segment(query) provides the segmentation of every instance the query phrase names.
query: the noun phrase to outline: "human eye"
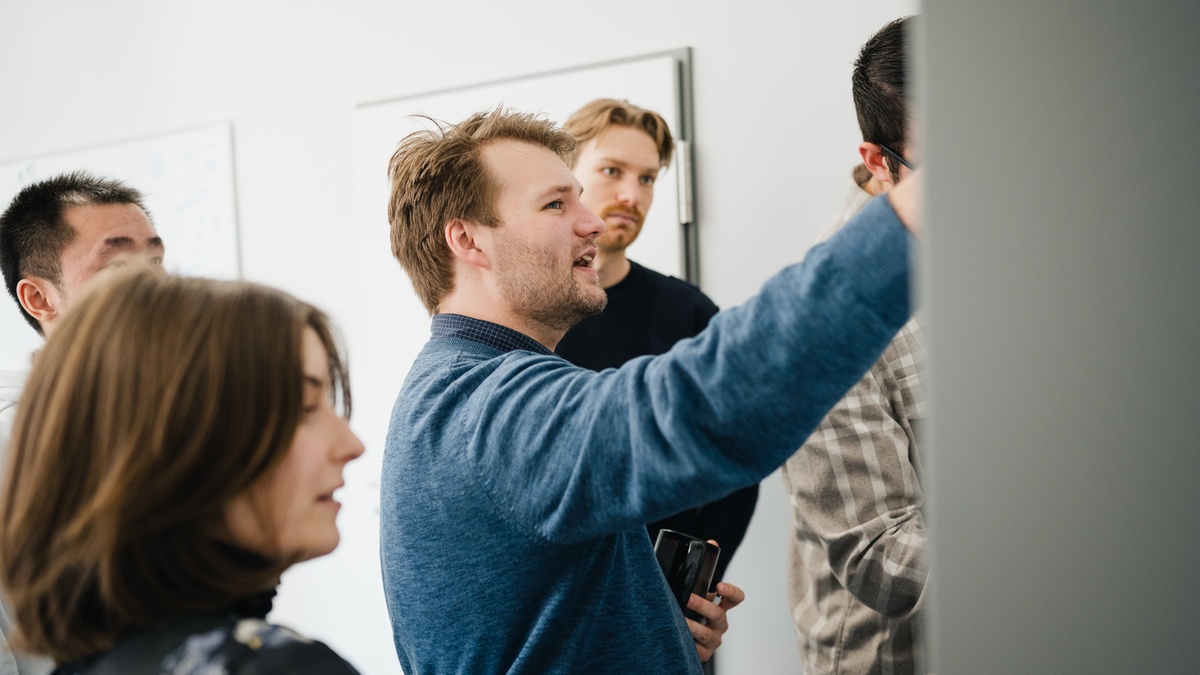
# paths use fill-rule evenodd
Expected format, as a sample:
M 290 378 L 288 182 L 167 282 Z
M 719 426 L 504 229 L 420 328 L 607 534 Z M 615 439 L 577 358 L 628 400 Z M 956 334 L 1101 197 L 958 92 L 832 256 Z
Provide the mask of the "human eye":
M 657 175 L 644 175 L 639 178 L 640 184 L 647 186 L 652 186 L 656 181 Z
M 309 379 L 306 383 L 301 410 L 303 419 L 307 419 L 317 413 L 324 403 L 324 396 L 318 385 Z
M 310 423 L 317 419 L 321 408 L 321 404 L 311 401 L 306 401 L 301 410 L 301 422 L 306 423 Z
M 605 167 L 602 167 L 600 171 L 606 176 L 615 178 L 620 176 L 620 170 L 616 167 L 609 166 Z
M 555 200 L 547 204 L 545 208 L 553 210 L 562 210 L 565 206 L 565 202 L 560 199 L 559 200 Z

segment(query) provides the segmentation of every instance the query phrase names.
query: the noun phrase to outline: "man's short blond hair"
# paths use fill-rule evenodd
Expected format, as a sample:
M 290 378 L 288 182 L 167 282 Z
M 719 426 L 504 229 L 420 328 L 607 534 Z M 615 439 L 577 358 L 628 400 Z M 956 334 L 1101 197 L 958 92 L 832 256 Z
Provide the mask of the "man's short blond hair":
M 573 137 L 577 144 L 576 149 L 572 150 L 565 160 L 573 170 L 578 158 L 578 148 L 588 141 L 601 135 L 612 126 L 624 126 L 638 129 L 646 133 L 654 142 L 658 151 L 660 168 L 664 168 L 669 165 L 673 154 L 674 142 L 668 126 L 664 118 L 657 113 L 634 105 L 625 100 L 604 98 L 591 101 L 574 112 L 563 125 L 563 129 Z
M 492 111 L 475 113 L 463 122 L 453 125 L 435 121 L 437 128 L 415 132 L 404 138 L 388 163 L 391 192 L 388 206 L 392 251 L 410 278 L 416 292 L 431 315 L 438 313 L 439 304 L 454 288 L 452 255 L 444 235 L 445 226 L 454 219 L 461 219 L 492 227 L 501 225 L 494 209 L 497 187 L 489 172 L 481 151 L 489 142 L 502 139 L 522 141 L 547 148 L 565 160 L 575 147 L 573 138 L 543 116 L 498 108 Z

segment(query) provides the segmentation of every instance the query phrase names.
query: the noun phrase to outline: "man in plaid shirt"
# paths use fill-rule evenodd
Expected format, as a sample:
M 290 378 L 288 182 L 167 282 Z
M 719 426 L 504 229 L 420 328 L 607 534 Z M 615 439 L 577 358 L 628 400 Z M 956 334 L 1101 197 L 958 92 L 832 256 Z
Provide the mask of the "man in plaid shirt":
M 918 450 L 919 433 L 926 406 L 922 385 L 925 341 L 916 316 L 896 336 L 872 368 L 831 411 L 786 466 L 782 476 L 793 503 L 794 533 L 789 550 L 789 596 L 805 673 L 922 673 L 924 669 L 919 615 L 929 567 L 928 532 L 922 515 L 921 460 Z M 858 149 L 864 164 L 855 167 L 842 212 L 820 237 L 831 236 L 875 195 L 889 190 L 914 170 L 915 154 L 907 96 L 905 42 L 912 19 L 900 19 L 885 26 L 863 46 L 853 72 L 853 93 L 863 140 Z

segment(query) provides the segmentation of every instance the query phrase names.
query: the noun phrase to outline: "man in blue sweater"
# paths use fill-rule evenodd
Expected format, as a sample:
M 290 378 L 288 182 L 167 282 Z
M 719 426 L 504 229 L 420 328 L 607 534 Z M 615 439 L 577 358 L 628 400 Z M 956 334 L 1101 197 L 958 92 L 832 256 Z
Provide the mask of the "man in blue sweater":
M 411 135 L 403 141 L 390 162 L 392 248 L 433 317 L 431 338 L 413 365 L 396 402 L 386 443 L 381 508 L 381 553 L 386 597 L 401 666 L 410 673 L 700 672 L 700 659 L 716 647 L 726 627 L 725 608 L 693 595 L 689 606 L 708 618 L 708 626 L 686 622 L 663 580 L 643 525 L 757 482 L 784 462 L 846 390 L 864 374 L 909 315 L 907 224 L 916 224 L 916 180 L 870 205 L 837 235 L 770 280 L 757 297 L 714 318 L 708 329 L 660 356 L 635 359 L 618 369 L 593 372 L 567 363 L 551 351 L 571 325 L 604 308 L 606 299 L 592 264 L 604 223 L 581 204 L 579 184 L 562 161 L 575 142 L 551 123 L 532 115 L 498 112 L 476 114 L 460 124 Z

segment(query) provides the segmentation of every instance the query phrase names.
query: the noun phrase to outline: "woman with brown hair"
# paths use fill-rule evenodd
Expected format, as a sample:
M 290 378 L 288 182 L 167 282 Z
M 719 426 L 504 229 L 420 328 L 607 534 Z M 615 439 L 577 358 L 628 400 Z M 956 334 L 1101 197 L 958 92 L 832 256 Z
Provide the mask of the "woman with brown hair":
M 8 592 L 22 648 L 54 658 L 60 674 L 149 673 L 353 673 L 357 672 L 327 647 L 263 621 L 281 573 L 292 564 L 329 553 L 338 543 L 336 490 L 343 485 L 343 467 L 364 451 L 346 422 L 350 401 L 347 375 L 326 317 L 318 310 L 283 293 L 249 283 L 175 278 L 140 272 L 99 283 L 76 305 L 37 357 L 19 406 L 0 506 L 0 583 Z

